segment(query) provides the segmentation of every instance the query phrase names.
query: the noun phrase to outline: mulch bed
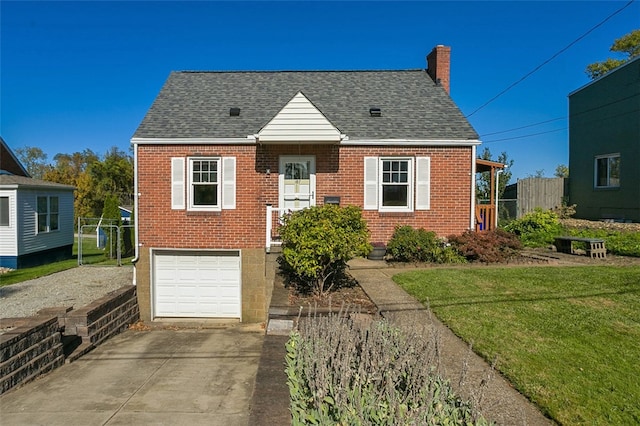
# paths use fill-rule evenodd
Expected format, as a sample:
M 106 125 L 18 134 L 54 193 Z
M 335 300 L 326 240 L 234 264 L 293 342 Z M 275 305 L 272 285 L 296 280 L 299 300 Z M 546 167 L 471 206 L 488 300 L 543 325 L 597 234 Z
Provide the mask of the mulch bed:
M 613 255 L 608 253 L 606 259 L 594 259 L 586 255 L 558 253 L 550 248 L 540 248 L 538 249 L 526 249 L 519 257 L 511 259 L 507 262 L 490 264 L 473 263 L 457 265 L 443 265 L 406 263 L 400 264 L 394 263 L 386 265 L 390 267 L 400 269 L 428 268 L 441 267 L 455 268 L 484 267 L 490 266 L 499 267 L 537 266 L 598 265 L 621 266 L 640 265 L 640 258 Z M 351 312 L 359 312 L 374 315 L 378 313 L 377 307 L 354 279 L 350 285 L 344 286 L 321 297 L 313 295 L 304 295 L 297 293 L 294 287 L 288 287 L 288 298 L 289 306 L 325 310 L 330 308 L 337 313 L 343 305 Z
M 358 312 L 371 314 L 373 315 L 377 313 L 377 307 L 358 284 L 354 283 L 351 287 L 342 287 L 329 293 L 323 297 L 312 295 L 302 295 L 296 292 L 295 288 L 289 287 L 289 305 L 298 307 L 301 306 L 305 308 L 309 307 L 313 310 L 315 308 L 333 308 L 332 310 L 338 311 L 343 306 L 351 312 Z

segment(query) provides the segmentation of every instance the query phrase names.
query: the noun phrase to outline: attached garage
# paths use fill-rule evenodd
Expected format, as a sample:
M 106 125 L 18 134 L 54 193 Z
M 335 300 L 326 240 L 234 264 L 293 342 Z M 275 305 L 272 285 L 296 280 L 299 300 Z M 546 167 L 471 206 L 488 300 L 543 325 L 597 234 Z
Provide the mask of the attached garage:
M 241 259 L 239 251 L 178 251 L 158 250 L 153 252 L 152 261 L 153 287 L 152 293 L 154 317 L 220 318 L 241 318 Z

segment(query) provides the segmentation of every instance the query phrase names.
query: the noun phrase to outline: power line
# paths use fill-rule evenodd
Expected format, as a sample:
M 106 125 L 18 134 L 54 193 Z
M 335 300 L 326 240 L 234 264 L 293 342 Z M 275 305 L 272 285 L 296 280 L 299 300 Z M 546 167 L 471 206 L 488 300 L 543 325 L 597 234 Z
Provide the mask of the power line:
M 561 128 L 548 131 L 541 132 L 530 134 L 514 137 L 498 139 L 493 140 L 489 141 L 483 141 L 483 143 L 491 143 L 510 140 L 520 139 L 541 135 L 566 130 L 568 129 L 568 127 L 565 127 Z
M 578 116 L 592 112 L 602 108 L 608 107 L 617 103 L 625 101 L 630 99 L 636 97 L 640 96 L 639 92 L 631 95 L 613 101 L 573 114 L 568 117 L 559 117 L 535 123 L 514 128 L 490 133 L 487 133 L 480 136 L 482 139 L 482 137 L 500 134 L 507 133 L 548 123 L 560 120 L 576 118 Z M 638 110 L 633 110 L 628 112 L 613 116 L 608 118 L 613 118 L 633 112 Z M 506 139 L 500 139 L 503 140 L 507 140 L 512 138 L 508 138 Z M 521 138 L 520 136 L 515 138 Z
M 518 80 L 510 85 L 476 109 L 471 113 L 466 116 L 467 118 L 473 115 L 497 99 L 517 85 L 539 70 L 554 59 L 595 30 L 619 13 L 631 5 L 636 0 L 630 0 L 627 4 L 622 7 L 611 14 L 599 23 L 593 27 L 559 51 Z
M 489 133 L 484 134 L 479 137 L 482 137 L 494 135 L 511 132 L 524 129 L 526 128 L 538 126 L 539 125 L 548 123 L 560 120 L 567 119 L 567 117 L 557 117 L 559 118 L 555 118 L 523 126 L 506 130 Z
M 483 141 L 483 143 L 489 143 L 519 139 L 522 139 L 540 135 L 550 133 L 566 130 L 568 127 L 563 127 L 565 128 L 556 129 L 548 131 L 530 134 L 513 137 L 507 138 L 498 139 L 489 141 Z M 640 109 L 635 109 L 618 114 L 593 120 L 592 119 L 592 123 L 595 123 L 609 120 L 620 117 L 626 115 L 635 113 L 640 112 Z M 598 109 L 594 108 L 594 109 L 577 114 L 578 115 Z

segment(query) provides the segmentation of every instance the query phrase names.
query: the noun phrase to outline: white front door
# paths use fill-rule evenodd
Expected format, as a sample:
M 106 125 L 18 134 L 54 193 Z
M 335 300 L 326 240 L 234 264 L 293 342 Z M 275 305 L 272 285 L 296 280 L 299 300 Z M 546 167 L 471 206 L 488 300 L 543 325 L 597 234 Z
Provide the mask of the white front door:
M 279 207 L 293 210 L 297 210 L 313 206 L 315 205 L 315 181 L 316 176 L 315 167 L 315 156 L 281 156 L 279 168 Z

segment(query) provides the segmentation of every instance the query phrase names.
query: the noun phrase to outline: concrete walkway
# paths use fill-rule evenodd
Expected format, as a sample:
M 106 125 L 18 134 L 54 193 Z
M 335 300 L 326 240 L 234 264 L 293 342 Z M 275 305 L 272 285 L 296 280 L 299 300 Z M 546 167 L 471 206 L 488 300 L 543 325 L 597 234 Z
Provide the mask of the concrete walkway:
M 554 423 L 545 417 L 535 405 L 530 402 L 512 387 L 510 383 L 497 372 L 492 372 L 491 368 L 483 359 L 471 352 L 467 344 L 457 337 L 422 305 L 409 295 L 390 278 L 403 270 L 385 267 L 385 262 L 354 259 L 350 264 L 350 273 L 377 306 L 382 316 L 400 328 L 409 331 L 419 331 L 423 333 L 436 333 L 440 346 L 441 366 L 444 376 L 450 380 L 456 392 L 465 399 L 471 399 L 469 389 L 478 388 L 478 384 L 489 377 L 479 408 L 485 417 L 501 425 L 549 425 Z M 464 381 L 472 386 L 457 387 L 464 367 L 466 369 Z
M 265 332 L 258 326 L 233 325 L 225 328 L 201 329 L 184 329 L 175 327 L 168 330 L 136 331 L 129 330 L 113 338 L 73 363 L 67 364 L 43 377 L 0 396 L 0 425 L 129 425 L 201 425 L 248 426 L 251 400 Z

